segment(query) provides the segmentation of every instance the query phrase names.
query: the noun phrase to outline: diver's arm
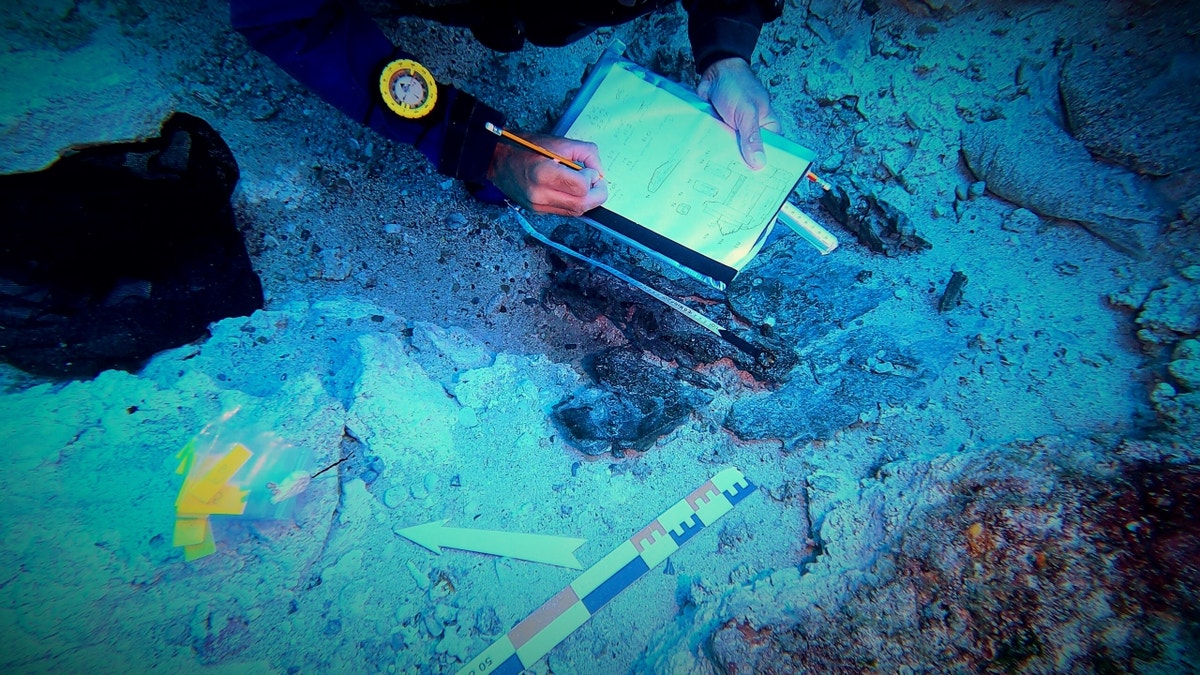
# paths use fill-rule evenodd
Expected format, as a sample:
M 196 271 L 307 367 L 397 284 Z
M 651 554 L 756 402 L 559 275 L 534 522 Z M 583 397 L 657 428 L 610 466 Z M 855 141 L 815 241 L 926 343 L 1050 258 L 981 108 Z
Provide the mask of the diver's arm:
M 452 86 L 439 83 L 437 103 L 430 114 L 414 121 L 394 114 L 383 103 L 378 84 L 381 71 L 391 60 L 411 57 L 391 43 L 376 24 L 356 3 L 339 0 L 230 0 L 233 26 L 258 50 L 307 87 L 352 118 L 391 139 L 416 146 L 443 174 L 478 184 L 485 182 L 498 139 L 484 128 L 487 121 L 502 127 L 506 121 L 502 114 Z
M 436 104 L 430 114 L 414 121 L 394 114 L 383 103 L 378 84 L 381 71 L 392 59 L 413 58 L 393 45 L 369 16 L 350 0 L 230 0 L 233 25 L 255 49 L 268 56 L 285 71 L 346 114 L 391 139 L 412 144 L 430 159 L 441 173 L 463 180 L 478 198 L 493 201 L 501 197 L 490 185 L 496 186 L 515 202 L 537 211 L 578 215 L 606 199 L 608 186 L 599 180 L 599 161 L 593 145 L 565 139 L 553 139 L 557 150 L 590 168 L 578 173 L 550 160 L 524 150 L 516 151 L 498 143 L 498 137 L 485 129 L 488 122 L 502 129 L 506 121 L 502 114 L 455 87 L 439 83 Z
M 749 64 L 763 25 L 781 16 L 783 0 L 683 0 L 683 5 L 688 14 L 688 32 L 698 73 L 704 74 L 715 62 L 734 57 L 740 57 Z
M 702 75 L 697 94 L 712 104 L 722 120 L 736 131 L 741 155 L 749 167 L 759 169 L 765 165 L 765 152 L 760 130 L 781 131 L 781 125 L 773 110 L 768 92 L 751 69 L 749 64 L 764 22 L 780 16 L 782 2 L 772 0 L 684 0 L 689 16 L 689 34 L 698 71 Z

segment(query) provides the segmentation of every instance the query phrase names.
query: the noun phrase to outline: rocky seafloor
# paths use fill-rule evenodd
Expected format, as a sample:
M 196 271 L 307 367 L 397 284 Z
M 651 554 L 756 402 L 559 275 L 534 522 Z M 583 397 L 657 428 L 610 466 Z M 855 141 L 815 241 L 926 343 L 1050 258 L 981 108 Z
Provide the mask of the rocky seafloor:
M 535 218 L 539 229 L 652 282 L 775 353 L 770 365 L 753 361 L 622 282 L 538 246 L 503 208 L 478 203 L 409 148 L 395 146 L 343 118 L 254 52 L 229 28 L 223 3 L 17 2 L 4 10 L 0 150 L 5 172 L 38 170 L 67 145 L 149 135 L 172 108 L 207 119 L 230 146 L 242 172 L 233 207 L 267 298 L 264 310 L 214 323 L 205 339 L 158 354 L 134 372 L 107 371 L 92 379 L 50 382 L 8 368 L 0 401 L 0 435 L 8 452 L 0 542 L 0 665 L 16 673 L 82 670 L 454 672 L 576 577 L 572 570 L 446 549 L 438 557 L 395 533 L 440 518 L 458 526 L 586 538 L 578 557 L 586 568 L 723 467 L 738 466 L 760 489 L 617 597 L 531 669 L 535 672 L 1195 672 L 1198 655 L 1200 428 L 1199 108 L 1196 81 L 1200 15 L 1189 2 L 796 1 L 764 31 L 753 65 L 770 90 L 788 136 L 813 149 L 833 195 L 802 184 L 792 198 L 841 239 L 829 257 L 782 231 L 721 294 L 569 221 Z M 503 107 L 521 128 L 548 128 L 587 68 L 613 37 L 628 42 L 630 59 L 693 84 L 683 11 L 666 11 L 563 48 L 491 54 L 458 29 L 433 28 L 370 4 L 390 35 L 427 59 L 434 72 Z M 171 542 L 176 450 L 232 409 L 286 441 L 301 464 L 321 469 L 286 520 L 225 519 L 216 526 L 217 553 L 189 564 Z

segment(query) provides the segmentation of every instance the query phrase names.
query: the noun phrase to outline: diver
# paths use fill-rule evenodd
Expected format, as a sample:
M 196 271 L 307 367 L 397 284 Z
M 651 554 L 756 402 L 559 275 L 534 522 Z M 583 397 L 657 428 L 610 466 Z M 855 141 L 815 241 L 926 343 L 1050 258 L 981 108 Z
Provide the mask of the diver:
M 258 50 L 335 107 L 388 138 L 414 145 L 445 175 L 462 180 L 478 198 L 499 203 L 504 197 L 537 212 L 577 216 L 603 203 L 608 196 L 600 157 L 595 144 L 545 135 L 522 133 L 524 137 L 584 167 L 578 172 L 538 154 L 504 144 L 486 126 L 504 127 L 505 115 L 459 89 L 429 80 L 436 95 L 423 107 L 418 79 L 429 72 L 412 56 L 393 44 L 354 0 L 231 0 L 232 25 Z M 737 133 L 740 153 L 751 168 L 762 168 L 764 157 L 760 129 L 781 131 L 767 91 L 748 65 L 763 24 L 780 16 L 783 0 L 681 0 L 688 15 L 688 32 L 698 73 L 702 74 L 697 91 Z M 562 46 L 587 36 L 599 27 L 623 24 L 668 4 L 674 0 L 609 0 L 581 3 L 546 3 L 529 0 L 404 0 L 394 3 L 400 15 L 417 16 L 447 25 L 467 27 L 482 45 L 503 52 L 519 50 L 526 41 L 539 46 Z M 413 106 L 388 107 L 380 88 L 381 74 L 395 63 L 405 63 L 403 98 L 413 98 Z

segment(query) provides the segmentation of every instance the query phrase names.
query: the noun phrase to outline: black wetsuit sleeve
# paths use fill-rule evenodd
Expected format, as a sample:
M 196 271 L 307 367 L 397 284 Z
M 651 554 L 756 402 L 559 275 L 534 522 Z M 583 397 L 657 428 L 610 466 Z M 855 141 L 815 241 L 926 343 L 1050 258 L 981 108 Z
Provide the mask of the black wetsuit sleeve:
M 440 173 L 472 183 L 483 184 L 498 138 L 485 129 L 485 121 L 504 126 L 504 115 L 452 86 L 439 83 L 436 104 L 431 114 L 415 121 L 398 116 L 384 105 L 378 84 L 381 71 L 392 59 L 411 57 L 391 43 L 374 21 L 355 3 L 348 0 L 231 0 L 231 17 L 234 28 L 245 36 L 253 48 L 269 57 L 286 72 L 347 115 L 391 139 L 413 145 L 433 162 Z
M 688 29 L 697 71 L 703 73 L 715 62 L 726 58 L 737 57 L 750 61 L 763 25 L 780 16 L 782 9 L 782 0 L 684 0 L 683 5 L 689 14 Z

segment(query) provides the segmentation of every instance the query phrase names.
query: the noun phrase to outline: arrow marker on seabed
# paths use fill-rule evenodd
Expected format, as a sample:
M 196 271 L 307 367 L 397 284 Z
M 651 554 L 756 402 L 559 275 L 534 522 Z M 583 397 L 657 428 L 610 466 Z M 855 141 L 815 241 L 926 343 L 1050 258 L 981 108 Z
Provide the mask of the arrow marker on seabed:
M 561 566 L 573 569 L 584 569 L 572 553 L 587 540 L 585 539 L 511 532 L 444 527 L 448 519 L 395 530 L 396 533 L 436 553 L 441 554 L 441 547 L 451 548 Z

